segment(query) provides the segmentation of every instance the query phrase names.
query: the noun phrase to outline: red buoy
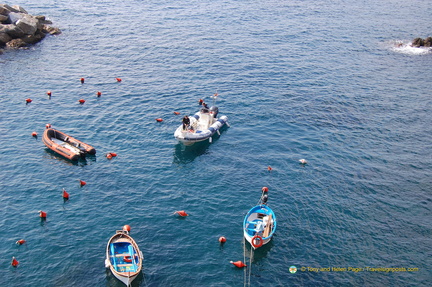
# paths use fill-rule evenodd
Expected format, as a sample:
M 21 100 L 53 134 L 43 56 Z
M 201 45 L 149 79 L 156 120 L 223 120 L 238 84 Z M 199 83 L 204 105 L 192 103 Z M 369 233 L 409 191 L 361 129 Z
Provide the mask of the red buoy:
M 118 81 L 116 82 L 121 82 L 123 80 L 120 78 L 114 78 Z
M 180 115 L 180 112 L 178 112 L 174 111 L 175 116 L 176 115 Z
M 86 79 L 82 78 L 80 80 L 82 84 L 86 81 L 84 80 Z
M 222 244 L 226 242 L 226 238 L 224 236 L 220 236 L 222 237 L 219 237 L 219 242 Z
M 156 121 L 158 122 L 162 122 L 164 120 L 161 118 L 157 118 Z
M 103 94 L 99 91 L 96 93 L 97 97 L 99 97 Z
M 268 187 L 263 187 L 262 190 L 264 192 L 268 192 Z
M 32 136 L 35 137 L 37 137 L 37 132 L 32 132 Z
M 199 101 L 199 105 L 203 105 L 202 104 L 204 101 L 201 99 L 199 99 L 198 103 Z
M 231 261 L 229 262 L 239 268 L 242 268 L 248 266 L 241 261 L 237 261 L 235 262 Z
M 14 256 L 12 259 L 11 265 L 14 267 L 16 267 L 20 264 L 19 263 Z
M 175 211 L 175 214 L 178 214 L 180 216 L 185 217 L 189 215 L 183 210 L 180 211 Z
M 272 171 L 272 167 L 270 166 L 268 166 L 268 171 Z
M 108 159 L 112 159 L 112 158 L 117 156 L 117 154 L 112 152 L 111 153 L 107 153 L 106 156 Z
M 25 241 L 27 240 L 22 239 L 19 240 L 15 243 L 18 245 L 22 245 L 27 242 Z
M 63 191 L 62 195 L 64 199 L 69 199 L 69 194 L 64 188 Z
M 123 227 L 123 231 L 125 231 L 130 232 L 131 230 L 131 229 L 130 225 L 124 225 Z
M 50 98 L 52 94 L 52 92 L 51 91 L 47 91 L 46 93 Z
M 47 213 L 43 211 L 39 211 L 39 214 L 40 218 L 46 219 L 47 215 Z
M 80 99 L 79 102 L 80 104 L 84 104 L 85 102 L 85 100 L 84 99 Z
M 26 99 L 26 103 L 31 103 L 32 101 L 32 99 L 28 98 Z
M 80 181 L 80 185 L 81 187 L 87 184 L 86 183 L 86 182 L 82 180 L 78 180 Z
M 46 124 L 45 128 L 46 126 L 46 130 L 47 129 L 51 128 L 51 124 Z

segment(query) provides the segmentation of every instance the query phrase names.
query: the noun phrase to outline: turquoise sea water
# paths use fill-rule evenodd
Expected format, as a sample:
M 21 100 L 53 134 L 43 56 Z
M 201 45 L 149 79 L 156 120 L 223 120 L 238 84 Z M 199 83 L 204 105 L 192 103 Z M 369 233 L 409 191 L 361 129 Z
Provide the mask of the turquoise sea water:
M 23 6 L 29 13 L 46 15 L 64 33 L 46 39 L 28 50 L 6 51 L 0 58 L 0 177 L 0 200 L 2 239 L 0 250 L 0 283 L 4 286 L 123 286 L 104 267 L 106 242 L 116 230 L 128 223 L 144 255 L 144 272 L 132 286 L 243 286 L 250 281 L 250 286 L 428 286 L 432 280 L 430 268 L 431 246 L 432 93 L 430 88 L 432 52 L 405 46 L 414 38 L 431 36 L 430 1 L 228 1 L 77 1 L 40 0 L 9 3 Z M 278 216 L 278 228 L 272 242 L 255 252 L 251 265 L 246 244 L 249 279 L 228 261 L 244 260 L 242 222 L 247 211 L 258 202 L 263 185 L 269 187 L 269 204 Z M 208 101 L 215 92 L 219 93 L 218 105 L 221 115 L 227 115 L 230 125 L 211 143 L 202 143 L 186 148 L 174 140 L 173 134 L 183 115 L 196 113 L 200 97 Z M 40 140 L 46 123 L 94 146 L 97 155 L 74 164 L 49 151 Z M 172 213 L 183 209 L 191 215 L 180 219 Z M 38 210 L 45 210 L 49 217 L 42 223 L 38 216 Z M 371 268 L 407 268 L 405 273 Z M 62 187 L 70 193 L 70 201 L 62 201 Z M 13 255 L 20 263 L 17 269 L 9 266 Z M 104 157 L 109 151 L 119 155 L 110 161 Z M 228 239 L 222 247 L 217 240 L 221 235 Z M 28 241 L 22 247 L 14 243 L 22 238 Z M 298 272 L 290 274 L 289 266 L 297 266 Z M 309 162 L 305 166 L 298 163 L 302 157 Z M 79 187 L 79 180 L 87 181 L 87 186 Z M 34 130 L 40 135 L 36 138 L 30 136 Z M 45 93 L 52 90 L 51 100 Z M 332 268 L 348 268 L 344 272 Z M 26 105 L 27 97 L 34 101 Z

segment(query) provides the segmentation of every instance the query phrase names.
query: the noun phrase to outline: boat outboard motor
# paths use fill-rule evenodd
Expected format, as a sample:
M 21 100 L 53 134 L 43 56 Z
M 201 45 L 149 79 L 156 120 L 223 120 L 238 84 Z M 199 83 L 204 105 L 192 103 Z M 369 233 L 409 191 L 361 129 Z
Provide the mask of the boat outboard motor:
M 266 193 L 262 195 L 261 200 L 261 204 L 267 205 L 266 204 L 268 200 L 268 194 Z
M 218 107 L 214 106 L 211 106 L 210 108 L 210 112 L 213 112 L 214 118 L 217 118 L 218 112 Z

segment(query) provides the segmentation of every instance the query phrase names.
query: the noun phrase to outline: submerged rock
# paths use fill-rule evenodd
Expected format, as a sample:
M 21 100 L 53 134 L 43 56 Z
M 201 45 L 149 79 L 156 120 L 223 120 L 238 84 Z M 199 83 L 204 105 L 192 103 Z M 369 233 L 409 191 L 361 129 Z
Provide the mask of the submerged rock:
M 42 40 L 47 34 L 54 35 L 62 34 L 61 33 L 60 29 L 55 27 L 49 26 L 53 23 L 45 18 L 47 17 L 41 15 L 35 16 L 30 15 L 25 9 L 18 5 L 10 6 L 6 4 L 0 4 L 0 48 L 5 47 L 14 49 L 26 47 L 30 45 L 35 44 Z

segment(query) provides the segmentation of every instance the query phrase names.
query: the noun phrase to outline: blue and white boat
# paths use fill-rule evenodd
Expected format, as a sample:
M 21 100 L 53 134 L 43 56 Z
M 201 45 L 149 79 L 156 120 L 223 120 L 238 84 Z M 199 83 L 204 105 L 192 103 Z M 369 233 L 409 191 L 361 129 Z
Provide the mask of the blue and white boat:
M 106 249 L 106 258 L 105 262 L 106 268 L 110 269 L 113 275 L 127 286 L 130 286 L 133 280 L 138 276 L 142 269 L 143 255 L 135 241 L 129 234 L 128 230 L 126 225 L 122 230 L 117 230 L 115 235 L 113 235 L 109 240 Z
M 227 116 L 222 116 L 218 118 L 218 107 L 212 105 L 210 108 L 203 106 L 194 116 L 190 116 L 183 119 L 183 124 L 178 127 L 174 133 L 174 137 L 185 145 L 191 145 L 197 142 L 204 141 L 209 139 L 210 144 L 212 141 L 212 136 L 216 133 L 220 134 L 220 129 L 225 125 L 229 126 Z
M 271 239 L 276 230 L 276 216 L 272 209 L 267 206 L 268 193 L 268 189 L 263 188 L 263 192 L 260 200 L 257 205 L 250 209 L 246 215 L 244 219 L 243 225 L 244 235 L 245 239 L 249 242 L 254 249 L 258 248 L 268 243 Z

